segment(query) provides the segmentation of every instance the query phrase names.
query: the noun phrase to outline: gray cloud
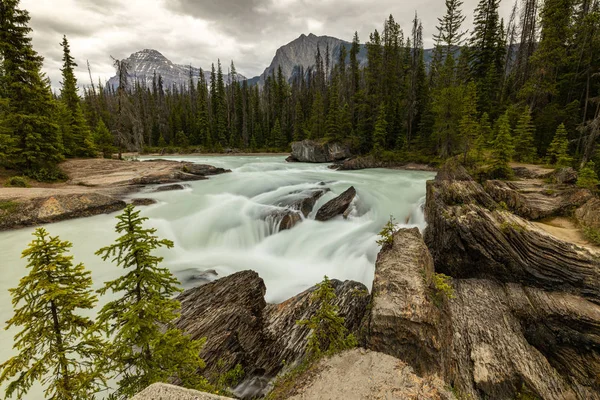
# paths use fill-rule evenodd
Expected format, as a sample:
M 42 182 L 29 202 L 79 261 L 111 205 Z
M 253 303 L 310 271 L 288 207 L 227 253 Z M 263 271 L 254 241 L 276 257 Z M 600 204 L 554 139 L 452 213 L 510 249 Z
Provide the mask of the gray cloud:
M 176 63 L 189 64 L 207 69 L 219 58 L 226 67 L 233 58 L 239 72 L 249 77 L 260 74 L 270 62 L 277 48 L 297 38 L 301 33 L 333 36 L 350 41 L 356 30 L 363 43 L 374 29 L 380 29 L 388 15 L 392 13 L 408 35 L 415 10 L 424 24 L 425 46 L 431 46 L 437 18 L 444 13 L 444 0 L 380 0 L 368 2 L 359 0 L 127 0 L 21 0 L 21 6 L 30 11 L 34 47 L 45 59 L 45 69 L 55 88 L 59 86 L 62 53 L 59 44 L 64 33 L 70 40 L 73 55 L 80 66 L 76 72 L 81 86 L 89 83 L 86 65 L 88 59 L 95 78 L 106 80 L 114 74 L 110 57 L 123 58 L 136 51 L 146 48 L 154 48 Z M 467 17 L 465 29 L 472 24 L 472 12 L 478 0 L 466 0 L 462 10 Z M 502 16 L 508 16 L 512 3 L 502 3 L 501 8 Z

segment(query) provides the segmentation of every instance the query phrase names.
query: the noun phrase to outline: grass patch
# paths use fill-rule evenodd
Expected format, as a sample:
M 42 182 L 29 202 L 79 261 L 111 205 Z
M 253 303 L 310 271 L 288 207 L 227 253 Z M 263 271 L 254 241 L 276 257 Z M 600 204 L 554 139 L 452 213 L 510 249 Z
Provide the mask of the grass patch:
M 585 238 L 592 243 L 597 246 L 600 246 L 600 229 L 596 229 L 591 227 L 583 227 L 583 233 Z
M 309 360 L 307 359 L 300 363 L 300 364 L 284 374 L 276 378 L 273 388 L 264 399 L 269 400 L 281 400 L 286 399 L 296 394 L 296 388 L 304 386 L 318 371 L 318 362 Z
M 2 220 L 9 215 L 17 211 L 17 209 L 19 205 L 19 203 L 14 201 L 6 201 L 0 200 L 0 220 Z

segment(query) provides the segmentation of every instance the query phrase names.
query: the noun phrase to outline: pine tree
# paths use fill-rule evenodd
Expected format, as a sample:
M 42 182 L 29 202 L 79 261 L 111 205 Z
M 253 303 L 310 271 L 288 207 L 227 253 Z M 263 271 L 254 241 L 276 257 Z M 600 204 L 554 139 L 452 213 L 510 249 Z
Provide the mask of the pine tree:
M 319 304 L 319 307 L 313 316 L 308 320 L 304 320 L 298 321 L 299 324 L 306 326 L 312 331 L 308 341 L 307 352 L 309 359 L 316 359 L 324 355 L 330 355 L 357 346 L 357 341 L 353 334 L 349 334 L 344 324 L 345 320 L 338 315 L 339 311 L 338 307 L 332 304 L 336 297 L 335 290 L 327 276 L 325 276 L 323 281 L 318 284 L 311 296 L 311 301 Z
M 112 158 L 112 153 L 116 150 L 114 146 L 114 141 L 113 137 L 108 129 L 104 123 L 102 119 L 100 119 L 95 131 L 94 136 L 94 142 L 95 146 L 102 154 L 104 158 Z
M 385 148 L 385 143 L 387 135 L 387 127 L 386 108 L 384 103 L 381 103 L 379 107 L 379 111 L 374 130 L 373 135 L 373 153 L 377 155 L 381 154 Z
M 513 146 L 509 120 L 507 114 L 503 114 L 496 122 L 497 132 L 496 137 L 492 144 L 492 153 L 491 172 L 493 176 L 500 178 L 510 178 L 513 173 L 509 165 L 514 151 L 514 146 Z
M 0 383 L 5 383 L 15 377 L 6 387 L 6 396 L 22 398 L 36 381 L 44 386 L 44 397 L 53 400 L 89 399 L 105 385 L 104 377 L 94 369 L 94 364 L 101 363 L 106 345 L 94 329 L 92 320 L 80 314 L 80 310 L 92 310 L 97 300 L 92 290 L 91 273 L 84 268 L 83 264 L 73 265 L 73 257 L 67 254 L 72 244 L 49 235 L 45 228 L 38 228 L 33 234 L 35 238 L 23 252 L 28 261 L 29 274 L 21 279 L 18 287 L 10 290 L 15 314 L 7 323 L 7 328 L 23 327 L 15 337 L 14 347 L 20 353 L 0 365 Z
M 569 155 L 568 148 L 569 142 L 568 144 L 567 132 L 565 126 L 561 123 L 558 127 L 556 131 L 555 135 L 547 151 L 547 162 L 557 168 L 561 168 L 570 166 L 572 159 Z
M 11 135 L 10 136 L 10 131 L 6 126 L 3 121 L 7 118 L 7 114 L 9 110 L 8 101 L 5 99 L 0 98 L 0 165 L 10 166 L 11 159 L 13 154 L 16 150 L 15 145 L 15 141 Z
M 463 101 L 462 116 L 459 123 L 459 127 L 463 144 L 463 159 L 466 164 L 467 160 L 468 154 L 472 148 L 476 146 L 475 142 L 476 142 L 480 130 L 477 118 L 477 96 L 475 84 L 472 82 L 467 85 Z
M 271 133 L 271 136 L 273 143 L 274 146 L 279 149 L 284 149 L 288 144 L 282 131 L 281 126 L 279 119 L 276 119 L 273 129 Z
M 65 104 L 67 111 L 66 119 L 62 122 L 67 126 L 67 129 L 63 129 L 63 145 L 66 154 L 72 156 L 94 156 L 93 143 L 91 139 L 91 132 L 82 112 L 80 103 L 80 99 L 77 93 L 78 89 L 77 85 L 77 81 L 74 74 L 74 69 L 77 65 L 70 53 L 70 46 L 65 35 L 61 44 L 63 51 L 63 67 L 61 70 L 62 74 L 61 101 Z
M 600 181 L 596 172 L 595 168 L 595 164 L 593 161 L 589 161 L 584 167 L 580 169 L 578 176 L 577 182 L 577 186 L 595 191 L 598 189 L 598 185 L 600 185 Z
M 53 169 L 58 162 L 62 160 L 62 149 L 59 136 L 59 128 L 53 118 L 55 106 L 47 79 L 43 76 L 41 70 L 43 59 L 33 50 L 29 34 L 31 30 L 28 26 L 30 17 L 26 11 L 19 9 L 19 0 L 3 0 L 0 4 L 0 55 L 1 65 L 0 84 L 2 95 L 8 102 L 8 109 L 0 123 L 4 124 L 0 130 L 10 134 L 15 144 L 12 160 L 15 167 L 31 172 L 44 168 Z
M 518 121 L 514 132 L 515 140 L 515 158 L 517 161 L 528 162 L 533 162 L 536 158 L 537 155 L 533 137 L 535 130 L 532 120 L 530 107 L 526 106 Z
M 162 258 L 152 255 L 153 251 L 161 247 L 171 248 L 174 244 L 168 240 L 161 240 L 155 235 L 156 229 L 143 228 L 143 222 L 148 219 L 140 216 L 130 204 L 118 218 L 116 230 L 120 235 L 115 244 L 102 248 L 95 253 L 105 260 L 110 260 L 127 271 L 123 276 L 106 283 L 99 293 L 103 295 L 110 291 L 118 296 L 118 299 L 107 303 L 98 314 L 98 323 L 113 340 L 109 353 L 110 368 L 118 379 L 118 388 L 113 396 L 123 399 L 128 398 L 154 382 L 164 382 L 171 378 L 179 378 L 185 387 L 204 388 L 207 382 L 195 372 L 205 365 L 198 355 L 205 340 L 193 340 L 175 327 L 173 322 L 177 317 L 180 303 L 172 297 L 180 291 L 177 280 L 168 269 L 159 267 Z

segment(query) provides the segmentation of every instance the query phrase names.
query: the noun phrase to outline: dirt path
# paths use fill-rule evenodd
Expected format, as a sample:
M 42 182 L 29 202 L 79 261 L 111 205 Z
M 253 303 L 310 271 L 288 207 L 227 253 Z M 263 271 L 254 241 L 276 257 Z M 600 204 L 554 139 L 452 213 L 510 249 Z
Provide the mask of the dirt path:
M 582 246 L 596 249 L 598 248 L 585 239 L 584 235 L 574 222 L 565 217 L 555 217 L 546 220 L 531 222 L 537 227 L 561 240 Z

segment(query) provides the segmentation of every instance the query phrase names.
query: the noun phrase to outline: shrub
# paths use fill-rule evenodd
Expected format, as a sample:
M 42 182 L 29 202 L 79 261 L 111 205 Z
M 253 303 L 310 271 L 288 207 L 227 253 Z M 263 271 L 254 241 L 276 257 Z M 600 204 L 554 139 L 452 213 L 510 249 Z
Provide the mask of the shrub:
M 14 176 L 9 178 L 5 185 L 5 186 L 10 187 L 23 187 L 21 188 L 29 187 L 29 183 L 27 177 L 21 176 Z
M 451 280 L 452 278 L 444 274 L 440 273 L 433 273 L 432 278 L 433 294 L 434 302 L 439 305 L 445 299 L 450 299 L 454 298 L 454 290 L 452 286 Z
M 583 227 L 583 229 L 584 237 L 588 240 L 595 245 L 600 246 L 600 229 L 596 229 L 591 227 Z
M 593 190 L 597 190 L 600 181 L 597 174 L 595 170 L 595 164 L 593 161 L 589 161 L 584 167 L 580 169 L 578 176 L 577 182 L 577 186 L 588 189 Z
M 382 229 L 379 234 L 380 238 L 376 242 L 379 246 L 385 247 L 393 244 L 393 236 L 396 230 L 394 221 L 395 221 L 394 217 L 390 214 L 390 218 L 386 224 Z
M 51 182 L 64 181 L 68 179 L 67 175 L 57 167 L 53 167 L 49 168 L 43 168 L 32 170 L 28 170 L 24 172 L 27 176 L 40 182 Z

